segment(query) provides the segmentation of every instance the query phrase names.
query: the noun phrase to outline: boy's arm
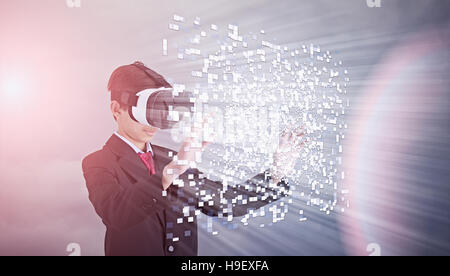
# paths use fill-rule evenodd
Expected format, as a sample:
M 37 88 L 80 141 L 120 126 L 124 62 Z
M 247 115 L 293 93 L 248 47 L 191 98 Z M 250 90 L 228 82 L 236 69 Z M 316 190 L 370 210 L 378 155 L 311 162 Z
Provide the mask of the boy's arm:
M 202 140 L 198 141 L 200 136 L 198 132 L 199 128 L 194 126 L 193 135 L 187 138 L 182 145 L 179 152 L 176 153 L 177 161 L 172 163 L 175 168 L 172 173 L 176 172 L 171 180 L 179 178 L 184 181 L 184 185 L 183 194 L 186 190 L 188 194 L 187 200 L 197 198 L 199 206 L 205 214 L 213 216 L 229 214 L 236 216 L 242 216 L 246 214 L 248 209 L 257 209 L 269 203 L 289 194 L 289 187 L 285 177 L 293 169 L 295 164 L 306 141 L 302 141 L 302 137 L 305 135 L 303 127 L 297 127 L 290 131 L 285 130 L 281 137 L 279 146 L 277 150 L 274 154 L 274 164 L 272 168 L 263 173 L 259 174 L 243 183 L 235 186 L 228 186 L 224 190 L 224 185 L 218 181 L 212 181 L 206 178 L 200 177 L 201 173 L 196 169 L 189 169 L 190 163 L 196 163 L 197 157 L 200 156 L 204 149 L 210 142 Z M 191 190 L 191 180 L 199 183 L 199 190 Z M 273 181 L 271 178 L 271 172 L 273 175 Z M 177 190 L 177 188 L 173 188 L 170 190 Z M 205 120 L 202 124 L 204 128 Z
M 117 229 L 124 229 L 139 223 L 151 214 L 162 209 L 165 200 L 162 196 L 162 183 L 159 190 L 158 185 L 154 185 L 152 181 L 140 181 L 126 188 L 120 185 L 114 173 L 87 157 L 82 162 L 83 173 L 89 193 L 89 198 L 98 214 L 106 224 Z M 154 181 L 162 182 L 156 176 Z
M 211 216 L 217 216 L 221 214 L 224 216 L 232 215 L 237 217 L 246 215 L 249 209 L 258 209 L 266 205 L 290 194 L 289 187 L 287 180 L 284 177 L 280 182 L 276 184 L 272 181 L 268 170 L 255 176 L 241 184 L 228 186 L 224 191 L 224 185 L 219 181 L 212 181 L 202 176 L 203 174 L 197 169 L 189 169 L 186 173 L 180 176 L 180 179 L 184 181 L 186 187 L 188 187 L 190 181 L 195 181 L 199 188 L 198 193 L 198 208 L 205 214 Z

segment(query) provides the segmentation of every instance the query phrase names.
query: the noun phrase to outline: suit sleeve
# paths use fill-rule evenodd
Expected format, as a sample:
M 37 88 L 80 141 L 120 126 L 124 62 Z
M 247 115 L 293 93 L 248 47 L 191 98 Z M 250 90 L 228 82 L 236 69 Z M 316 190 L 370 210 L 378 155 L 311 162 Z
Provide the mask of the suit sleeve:
M 162 184 L 160 190 L 156 191 L 155 186 L 148 182 L 140 181 L 132 185 L 125 188 L 120 185 L 114 173 L 87 157 L 82 161 L 83 172 L 89 194 L 89 198 L 93 205 L 97 213 L 102 219 L 106 225 L 110 226 L 119 230 L 125 229 L 137 224 L 153 213 L 161 209 L 164 200 L 161 194 L 162 188 Z
M 199 182 L 198 200 L 198 206 L 205 215 L 212 216 L 218 216 L 220 215 L 227 216 L 231 214 L 235 217 L 243 216 L 247 214 L 249 209 L 258 209 L 266 205 L 289 195 L 290 193 L 289 184 L 285 178 L 280 183 L 274 184 L 271 180 L 270 175 L 268 170 L 255 176 L 241 184 L 228 186 L 225 188 L 222 182 L 210 180 L 204 177 L 202 173 L 197 169 L 190 169 L 185 173 L 179 177 L 186 183 L 194 180 Z

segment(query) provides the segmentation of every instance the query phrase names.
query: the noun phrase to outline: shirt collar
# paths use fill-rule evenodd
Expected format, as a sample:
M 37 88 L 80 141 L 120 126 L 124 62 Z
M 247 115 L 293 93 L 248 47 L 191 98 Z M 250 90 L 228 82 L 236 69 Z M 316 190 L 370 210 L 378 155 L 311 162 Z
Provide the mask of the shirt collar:
M 144 153 L 144 152 L 132 143 L 127 139 L 116 132 L 114 134 L 121 139 L 126 143 L 137 153 Z M 151 152 L 153 156 L 153 151 L 150 142 L 147 142 L 146 145 L 146 152 Z

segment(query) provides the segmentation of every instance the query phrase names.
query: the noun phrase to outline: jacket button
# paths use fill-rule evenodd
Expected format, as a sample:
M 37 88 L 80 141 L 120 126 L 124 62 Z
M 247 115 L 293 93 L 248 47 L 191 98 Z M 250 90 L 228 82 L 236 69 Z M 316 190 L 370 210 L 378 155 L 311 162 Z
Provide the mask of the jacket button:
M 174 252 L 174 248 L 171 244 L 168 248 L 169 253 L 170 252 Z
M 157 203 L 157 201 L 154 197 L 153 199 L 153 202 L 156 203 Z
M 152 208 L 151 207 L 151 206 L 147 204 L 143 204 L 142 207 L 144 211 L 146 211 Z

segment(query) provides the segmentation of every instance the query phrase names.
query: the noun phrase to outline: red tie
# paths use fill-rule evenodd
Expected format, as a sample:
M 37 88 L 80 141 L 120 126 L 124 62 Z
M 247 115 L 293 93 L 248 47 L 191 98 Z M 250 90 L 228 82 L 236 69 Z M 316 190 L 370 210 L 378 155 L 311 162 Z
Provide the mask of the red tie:
M 155 173 L 154 163 L 153 160 L 151 151 L 146 153 L 138 153 L 139 156 L 144 163 L 148 170 L 150 175 L 154 175 Z

